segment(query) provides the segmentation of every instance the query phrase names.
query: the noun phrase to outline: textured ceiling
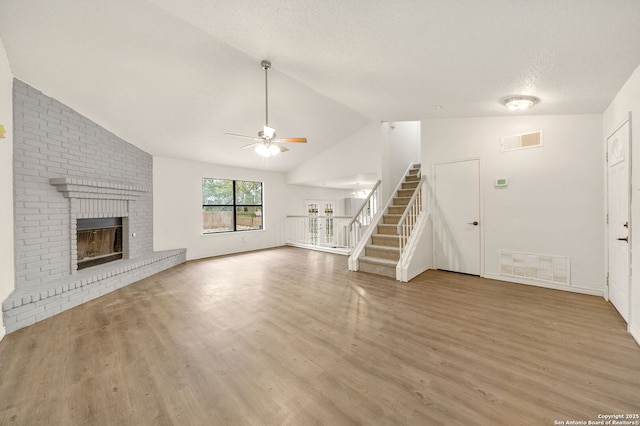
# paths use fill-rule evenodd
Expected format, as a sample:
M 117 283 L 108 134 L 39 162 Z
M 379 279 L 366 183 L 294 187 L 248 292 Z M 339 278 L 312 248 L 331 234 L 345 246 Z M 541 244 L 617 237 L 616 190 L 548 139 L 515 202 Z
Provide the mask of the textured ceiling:
M 348 137 L 371 121 L 416 120 L 433 117 L 470 117 L 508 114 L 499 101 L 512 94 L 530 94 L 542 99 L 530 114 L 601 113 L 640 62 L 640 0 L 480 0 L 377 0 L 273 1 L 251 0 L 218 1 L 206 0 L 1 0 L 0 5 L 0 36 L 7 52 L 14 75 L 73 108 L 150 153 L 246 167 L 286 171 Z M 270 124 L 277 128 L 279 137 L 309 137 L 308 145 L 290 145 L 290 152 L 266 161 L 239 147 L 246 143 L 223 135 L 224 131 L 254 135 L 264 123 L 264 83 L 260 60 L 267 58 L 274 63 L 270 75 Z

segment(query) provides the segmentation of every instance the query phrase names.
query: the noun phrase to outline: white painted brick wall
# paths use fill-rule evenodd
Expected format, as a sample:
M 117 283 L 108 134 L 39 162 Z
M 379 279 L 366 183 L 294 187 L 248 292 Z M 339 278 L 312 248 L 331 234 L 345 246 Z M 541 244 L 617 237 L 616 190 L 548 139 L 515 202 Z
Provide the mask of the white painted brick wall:
M 49 178 L 74 177 L 148 187 L 152 187 L 152 157 L 62 104 L 20 81 L 14 79 L 14 160 L 16 280 L 16 288 L 41 284 L 72 273 L 69 206 L 70 200 L 63 197 L 49 182 Z M 131 259 L 152 252 L 152 196 L 150 192 L 137 197 L 129 214 L 129 235 L 135 231 L 137 235 L 127 254 Z M 94 204 L 91 208 L 109 210 L 106 204 L 109 200 L 82 200 L 85 204 L 90 202 Z M 106 212 L 113 213 L 122 212 L 124 201 L 113 201 L 113 210 Z
M 14 203 L 15 291 L 1 304 L 7 333 L 21 328 L 148 276 L 184 262 L 187 250 L 181 249 L 153 253 L 152 180 L 152 157 L 148 154 L 114 135 L 66 106 L 18 80 L 14 80 Z M 71 232 L 75 232 L 77 218 L 120 216 L 124 216 L 123 229 L 127 235 L 136 234 L 125 251 L 123 260 L 80 271 L 74 271 L 76 262 L 71 259 L 78 254 L 72 247 Z M 49 181 L 53 178 L 74 178 L 150 189 L 136 192 L 135 200 L 67 198 Z

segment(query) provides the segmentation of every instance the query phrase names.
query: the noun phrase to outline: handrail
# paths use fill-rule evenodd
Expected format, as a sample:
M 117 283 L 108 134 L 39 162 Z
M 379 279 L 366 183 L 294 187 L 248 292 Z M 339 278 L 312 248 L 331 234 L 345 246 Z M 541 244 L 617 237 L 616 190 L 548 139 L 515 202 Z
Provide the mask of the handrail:
M 426 180 L 426 176 L 422 175 L 421 179 L 413 194 L 408 203 L 403 214 L 399 220 L 397 227 L 397 232 L 400 233 L 401 231 L 401 227 L 407 216 L 409 214 L 410 208 L 415 201 L 416 198 L 419 197 L 421 187 Z
M 362 229 L 365 227 L 370 225 L 373 219 L 379 210 L 380 204 L 380 190 L 381 180 L 378 180 L 368 195 L 363 201 L 357 212 L 347 226 L 349 239 L 349 247 L 354 248 L 358 243 L 362 237 Z
M 413 194 L 405 209 L 405 210 L 397 225 L 397 233 L 400 238 L 399 245 L 401 257 L 408 241 L 408 240 L 416 224 L 418 218 L 422 212 L 423 208 L 423 188 L 426 183 L 426 176 L 422 174 L 419 184 Z
M 381 180 L 378 180 L 372 189 L 369 194 L 364 200 L 362 204 L 358 210 L 353 217 L 353 218 L 349 224 L 349 228 L 351 228 L 354 223 L 355 223 L 360 215 L 364 209 L 368 204 L 370 200 L 374 195 L 374 194 L 381 183 Z M 375 215 L 375 211 L 373 214 Z
M 427 199 L 422 211 L 416 220 L 416 222 L 403 250 L 396 268 L 396 279 L 403 282 L 407 282 L 414 277 L 428 269 L 430 264 L 429 257 L 424 246 L 425 237 L 424 233 L 426 225 L 430 218 L 431 211 L 428 193 L 426 195 Z

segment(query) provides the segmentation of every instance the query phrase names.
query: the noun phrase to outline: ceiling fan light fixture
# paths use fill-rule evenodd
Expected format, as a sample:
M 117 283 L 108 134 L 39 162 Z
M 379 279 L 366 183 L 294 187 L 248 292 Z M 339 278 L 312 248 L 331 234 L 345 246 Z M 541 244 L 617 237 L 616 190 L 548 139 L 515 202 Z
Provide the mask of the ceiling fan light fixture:
M 271 139 L 275 137 L 275 129 L 271 127 L 267 126 L 264 126 L 263 129 L 263 135 L 269 139 Z
M 262 143 L 261 143 L 256 146 L 255 151 L 258 155 L 265 157 L 269 157 L 277 155 L 280 153 L 280 149 L 276 145 L 270 144 L 269 145 Z
M 503 103 L 509 110 L 513 111 L 520 110 L 524 110 L 540 101 L 538 98 L 531 96 L 520 95 L 516 96 L 510 97 L 504 100 Z

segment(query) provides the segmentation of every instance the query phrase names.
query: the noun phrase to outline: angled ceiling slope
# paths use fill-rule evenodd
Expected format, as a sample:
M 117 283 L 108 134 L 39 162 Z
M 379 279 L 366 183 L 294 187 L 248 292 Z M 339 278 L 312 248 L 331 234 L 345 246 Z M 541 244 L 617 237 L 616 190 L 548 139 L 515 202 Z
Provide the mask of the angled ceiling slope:
M 81 113 L 121 137 L 151 154 L 258 169 L 286 171 L 343 139 L 369 122 L 360 114 L 315 91 L 281 72 L 275 60 L 270 71 L 270 122 L 281 134 L 306 135 L 310 142 L 304 146 L 291 147 L 287 155 L 266 159 L 240 148 L 245 142 L 224 135 L 224 131 L 253 135 L 264 123 L 264 76 L 260 62 L 146 2 L 57 1 L 4 1 L 0 6 L 0 34 L 15 76 Z
M 525 1 L 501 0 L 407 0 L 400 2 L 381 0 L 330 0 L 319 2 L 301 0 L 212 2 L 208 0 L 190 0 L 187 7 L 183 0 L 150 0 L 155 4 L 252 57 L 269 52 L 287 73 L 312 88 L 374 120 L 399 121 L 438 117 L 474 117 L 506 114 L 501 99 L 517 94 L 537 96 L 542 101 L 531 113 L 554 114 L 601 113 L 640 62 L 640 2 L 633 0 L 547 0 Z

